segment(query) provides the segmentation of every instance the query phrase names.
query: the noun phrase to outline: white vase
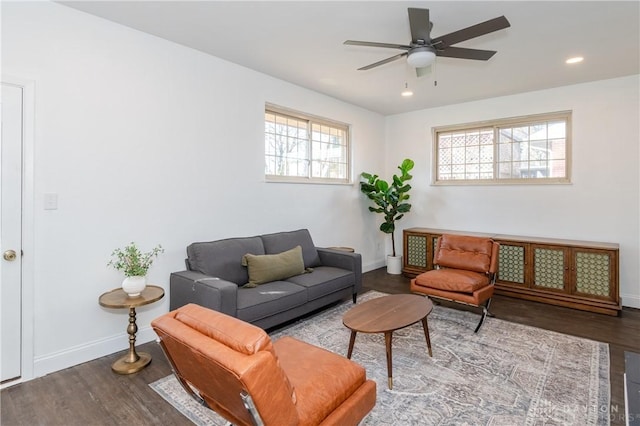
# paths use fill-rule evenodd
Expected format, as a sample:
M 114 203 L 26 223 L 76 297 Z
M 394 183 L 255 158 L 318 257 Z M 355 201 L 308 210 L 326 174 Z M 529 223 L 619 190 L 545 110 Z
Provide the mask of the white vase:
M 122 288 L 125 293 L 130 297 L 135 297 L 139 296 L 146 286 L 146 276 L 131 276 L 125 278 L 122 284 Z
M 402 273 L 402 256 L 396 256 L 388 255 L 387 258 L 387 273 L 389 274 L 398 275 Z

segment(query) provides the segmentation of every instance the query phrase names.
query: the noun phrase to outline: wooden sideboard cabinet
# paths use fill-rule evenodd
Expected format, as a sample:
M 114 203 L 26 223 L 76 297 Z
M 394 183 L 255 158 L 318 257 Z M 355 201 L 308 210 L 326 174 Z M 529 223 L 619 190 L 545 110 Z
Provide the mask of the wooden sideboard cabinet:
M 499 266 L 495 293 L 509 296 L 616 316 L 621 311 L 621 303 L 619 295 L 619 248 L 618 244 L 507 235 L 479 233 L 423 228 L 412 228 L 403 230 L 403 273 L 410 278 L 433 268 L 433 257 L 437 238 L 444 233 L 490 237 L 500 243 Z

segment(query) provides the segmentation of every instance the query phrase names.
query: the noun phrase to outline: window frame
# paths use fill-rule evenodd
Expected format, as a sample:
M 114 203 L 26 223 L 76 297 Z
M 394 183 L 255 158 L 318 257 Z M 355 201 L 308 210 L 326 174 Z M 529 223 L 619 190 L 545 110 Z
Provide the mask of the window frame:
M 308 148 L 308 154 L 306 160 L 309 161 L 308 175 L 306 177 L 300 176 L 289 176 L 273 175 L 267 174 L 265 168 L 264 175 L 266 182 L 289 183 L 323 184 L 346 185 L 350 185 L 353 183 L 351 159 L 352 155 L 351 132 L 351 125 L 346 123 L 302 112 L 266 102 L 263 116 L 269 113 L 294 119 L 307 122 Z M 312 125 L 324 125 L 344 131 L 345 137 L 345 154 L 344 163 L 346 167 L 345 178 L 331 178 L 313 177 L 313 163 L 312 148 L 313 144 L 312 131 Z M 266 146 L 263 145 L 264 150 L 263 155 L 264 162 L 267 158 Z M 267 137 L 263 126 L 263 138 Z M 267 122 L 263 117 L 263 123 Z M 265 139 L 262 140 L 266 143 Z
M 502 185 L 528 185 L 571 184 L 572 110 L 554 112 L 481 121 L 461 124 L 432 127 L 432 156 L 431 185 L 440 186 Z M 499 163 L 498 159 L 499 131 L 500 127 L 517 127 L 551 121 L 561 121 L 565 121 L 565 177 L 559 178 L 527 178 L 509 179 L 496 177 Z M 493 179 L 460 179 L 438 180 L 439 168 L 439 134 L 457 131 L 482 130 L 489 128 L 493 128 Z

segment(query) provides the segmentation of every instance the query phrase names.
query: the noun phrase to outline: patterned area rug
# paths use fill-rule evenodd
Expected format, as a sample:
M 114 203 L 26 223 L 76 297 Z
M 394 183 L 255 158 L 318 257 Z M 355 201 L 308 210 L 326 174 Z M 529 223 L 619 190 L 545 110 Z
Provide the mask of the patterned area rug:
M 356 339 L 352 359 L 366 368 L 367 376 L 377 381 L 377 402 L 375 408 L 363 421 L 365 425 L 609 425 L 609 353 L 607 344 L 508 322 L 489 317 L 476 335 L 473 331 L 479 319 L 477 314 L 436 305 L 428 320 L 434 358 L 428 356 L 421 323 L 393 332 L 393 391 L 387 388 L 386 360 L 383 335 L 359 333 Z M 273 340 L 282 335 L 289 335 L 346 356 L 350 332 L 342 325 L 342 315 L 354 305 L 348 301 L 271 334 Z M 160 395 L 197 425 L 224 425 L 226 421 L 209 410 L 200 406 L 187 396 L 173 376 L 168 376 L 149 385 Z M 360 297 L 359 302 L 384 295 L 377 292 L 368 292 Z

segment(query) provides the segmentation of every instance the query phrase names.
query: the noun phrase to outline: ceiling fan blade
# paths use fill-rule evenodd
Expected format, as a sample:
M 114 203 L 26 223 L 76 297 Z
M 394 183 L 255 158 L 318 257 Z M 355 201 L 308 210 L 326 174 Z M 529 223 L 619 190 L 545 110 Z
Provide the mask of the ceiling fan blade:
M 429 9 L 412 8 L 408 8 L 409 19 L 412 39 L 412 43 L 421 44 L 429 44 L 430 40 L 430 32 Z M 422 40 L 424 43 L 418 41 Z
M 486 61 L 491 58 L 497 52 L 495 51 L 475 49 L 456 47 L 449 47 L 441 51 L 436 51 L 436 56 L 465 59 L 482 60 Z
M 377 47 L 390 48 L 407 50 L 411 48 L 411 46 L 398 44 L 386 43 L 371 42 L 363 41 L 347 40 L 342 44 L 347 45 L 353 45 L 360 46 Z
M 406 53 L 401 53 L 388 58 L 377 62 L 358 69 L 359 70 L 367 70 L 387 63 L 391 62 L 409 54 L 405 52 Z
M 431 73 L 431 69 L 432 69 L 431 65 L 424 67 L 420 67 L 416 68 L 416 75 L 417 77 L 421 77 L 427 75 Z
M 454 32 L 432 39 L 431 43 L 435 49 L 444 49 L 454 44 L 506 28 L 510 27 L 510 23 L 505 16 L 501 16 Z

